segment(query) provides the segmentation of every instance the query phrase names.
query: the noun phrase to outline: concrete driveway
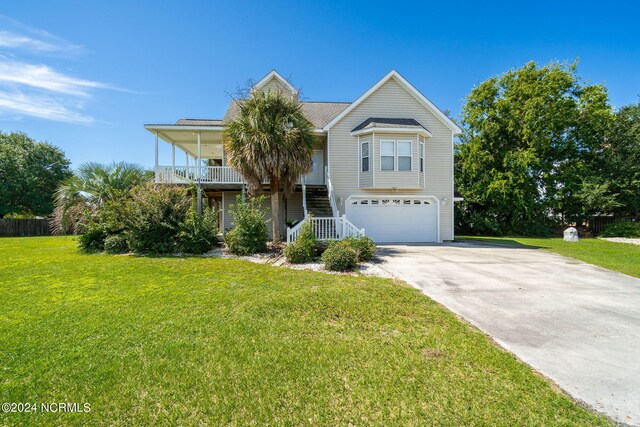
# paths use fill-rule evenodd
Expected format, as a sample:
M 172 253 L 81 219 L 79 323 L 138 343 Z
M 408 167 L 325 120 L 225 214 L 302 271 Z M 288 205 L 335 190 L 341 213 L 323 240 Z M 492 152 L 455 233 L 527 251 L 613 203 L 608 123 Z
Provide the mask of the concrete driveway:
M 502 346 L 555 382 L 575 398 L 621 422 L 632 425 L 640 425 L 640 280 L 538 249 L 462 243 L 438 245 L 382 245 L 379 252 L 385 262 L 383 267 L 396 276 L 408 282 L 491 336 Z

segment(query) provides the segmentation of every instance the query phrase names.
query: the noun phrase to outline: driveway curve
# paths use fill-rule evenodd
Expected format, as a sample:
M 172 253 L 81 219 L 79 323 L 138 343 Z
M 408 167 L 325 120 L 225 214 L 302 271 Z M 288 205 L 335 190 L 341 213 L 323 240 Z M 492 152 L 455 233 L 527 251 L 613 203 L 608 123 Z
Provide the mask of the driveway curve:
M 576 399 L 624 424 L 640 425 L 640 279 L 611 271 L 535 248 L 462 243 L 437 245 L 385 245 L 380 247 L 380 256 L 385 261 L 383 268 L 421 290 L 427 295 L 461 316 L 495 339 L 497 343 L 552 380 Z

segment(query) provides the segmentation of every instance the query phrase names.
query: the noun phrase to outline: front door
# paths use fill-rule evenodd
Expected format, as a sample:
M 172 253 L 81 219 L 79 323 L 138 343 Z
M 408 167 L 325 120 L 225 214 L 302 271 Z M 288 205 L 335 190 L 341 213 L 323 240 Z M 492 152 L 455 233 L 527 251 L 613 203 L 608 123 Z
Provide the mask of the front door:
M 325 184 L 324 179 L 324 159 L 322 150 L 314 150 L 312 158 L 313 165 L 312 170 L 305 178 L 305 183 L 309 185 L 321 185 Z

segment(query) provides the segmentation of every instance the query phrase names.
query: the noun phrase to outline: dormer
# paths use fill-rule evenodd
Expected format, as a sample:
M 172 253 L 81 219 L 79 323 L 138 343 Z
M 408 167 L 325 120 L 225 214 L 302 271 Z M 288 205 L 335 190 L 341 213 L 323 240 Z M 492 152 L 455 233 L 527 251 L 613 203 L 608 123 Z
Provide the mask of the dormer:
M 264 92 L 273 91 L 278 91 L 290 94 L 297 97 L 299 91 L 289 83 L 290 82 L 277 72 L 278 71 L 273 70 L 267 75 L 254 85 L 251 89 L 251 91 L 259 90 L 263 90 Z

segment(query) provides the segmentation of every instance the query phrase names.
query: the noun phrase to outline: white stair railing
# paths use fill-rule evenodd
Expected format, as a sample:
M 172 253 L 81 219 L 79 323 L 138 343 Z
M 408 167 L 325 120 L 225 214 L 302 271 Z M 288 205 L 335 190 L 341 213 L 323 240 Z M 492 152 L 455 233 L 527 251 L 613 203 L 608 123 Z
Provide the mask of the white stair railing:
M 344 216 L 340 217 L 318 217 L 308 216 L 293 227 L 287 229 L 287 243 L 294 243 L 299 236 L 302 227 L 306 222 L 311 222 L 316 239 L 323 241 L 332 240 L 341 240 L 347 237 L 356 237 L 365 235 L 365 229 L 359 229 Z
M 339 209 L 338 211 L 337 206 L 337 202 L 336 204 L 334 189 L 330 178 L 330 174 L 328 166 L 325 166 L 326 185 L 327 187 L 328 195 L 330 203 L 332 209 L 332 213 L 335 218 L 340 217 Z
M 287 244 L 292 243 L 297 239 L 300 233 L 301 228 L 309 219 L 309 217 L 307 217 L 293 227 L 288 227 L 287 230 Z

